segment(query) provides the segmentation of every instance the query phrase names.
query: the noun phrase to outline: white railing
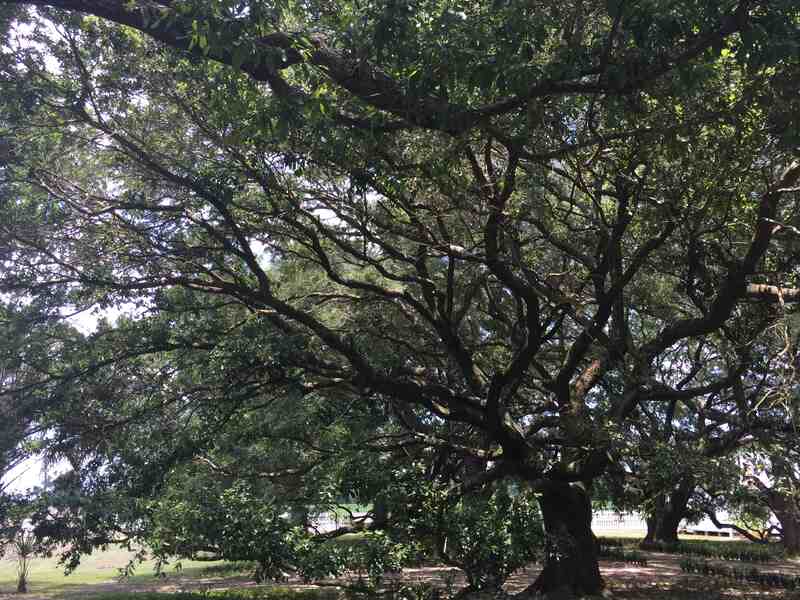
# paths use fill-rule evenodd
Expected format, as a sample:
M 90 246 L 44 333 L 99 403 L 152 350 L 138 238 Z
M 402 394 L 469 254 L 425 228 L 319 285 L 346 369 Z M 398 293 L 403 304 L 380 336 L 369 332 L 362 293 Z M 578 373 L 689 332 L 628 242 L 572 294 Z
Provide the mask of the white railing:
M 646 522 L 641 516 L 635 513 L 619 513 L 609 510 L 593 511 L 592 526 L 593 531 L 631 531 L 642 532 L 646 531 Z

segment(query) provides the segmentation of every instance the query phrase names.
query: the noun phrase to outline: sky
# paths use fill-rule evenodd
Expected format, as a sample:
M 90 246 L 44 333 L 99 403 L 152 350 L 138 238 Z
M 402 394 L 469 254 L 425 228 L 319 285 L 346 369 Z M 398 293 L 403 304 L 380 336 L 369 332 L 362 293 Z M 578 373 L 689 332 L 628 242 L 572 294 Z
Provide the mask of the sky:
M 1 480 L 0 489 L 11 492 L 23 492 L 30 488 L 42 485 L 44 478 L 43 464 L 40 458 L 32 458 L 23 462 L 7 473 Z M 60 470 L 51 468 L 49 471 L 51 477 L 56 473 L 61 472 Z

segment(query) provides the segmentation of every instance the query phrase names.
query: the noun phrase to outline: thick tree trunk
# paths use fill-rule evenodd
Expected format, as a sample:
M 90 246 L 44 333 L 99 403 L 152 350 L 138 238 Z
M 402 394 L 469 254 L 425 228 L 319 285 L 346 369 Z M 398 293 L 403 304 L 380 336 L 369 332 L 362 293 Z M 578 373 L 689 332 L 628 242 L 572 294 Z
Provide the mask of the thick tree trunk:
M 642 544 L 645 548 L 648 544 L 659 543 L 666 543 L 668 544 L 677 543 L 678 539 L 678 529 L 684 514 L 684 511 L 666 510 L 659 514 L 651 516 L 646 519 L 647 528 L 647 532 Z
M 544 568 L 535 582 L 526 590 L 525 595 L 540 594 L 553 598 L 567 598 L 601 594 L 604 588 L 604 582 L 600 574 L 598 562 L 598 546 L 597 541 L 591 530 L 591 503 L 588 494 L 580 487 L 567 484 L 553 484 L 542 495 L 540 501 L 547 537 Z
M 641 545 L 645 548 L 654 543 L 663 543 L 672 544 L 678 542 L 678 530 L 681 522 L 687 514 L 688 503 L 694 490 L 694 482 L 686 479 L 669 495 L 662 494 L 656 498 L 651 515 L 646 519 L 647 533 Z
M 786 493 L 777 486 L 770 488 L 756 477 L 748 478 L 760 491 L 763 499 L 778 520 L 782 531 L 782 542 L 787 554 L 791 556 L 800 555 L 800 500 L 792 493 Z M 786 475 L 787 468 L 782 458 L 772 456 L 773 475 L 779 482 L 781 477 Z
M 796 518 L 790 522 L 782 523 L 783 535 L 783 544 L 788 555 L 795 556 L 800 556 L 800 519 Z
M 779 502 L 773 500 L 772 510 L 780 523 L 782 532 L 782 542 L 787 554 L 791 556 L 796 556 L 800 555 L 800 508 L 794 503 L 794 498 L 788 497 L 782 497 Z

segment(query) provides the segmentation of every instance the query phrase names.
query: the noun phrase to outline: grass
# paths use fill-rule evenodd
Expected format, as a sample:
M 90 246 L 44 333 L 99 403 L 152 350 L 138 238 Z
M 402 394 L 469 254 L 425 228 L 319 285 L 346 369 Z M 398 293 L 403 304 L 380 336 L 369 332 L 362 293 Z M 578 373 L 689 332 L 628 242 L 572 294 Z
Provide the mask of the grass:
M 82 586 L 114 583 L 119 575 L 119 569 L 126 566 L 134 554 L 120 547 L 110 547 L 104 551 L 97 551 L 83 558 L 80 566 L 71 575 L 65 576 L 63 567 L 58 564 L 57 558 L 36 558 L 32 561 L 29 577 L 29 592 L 36 595 L 57 596 L 79 590 Z M 180 572 L 175 570 L 174 563 L 166 567 L 164 571 L 168 577 L 178 574 L 186 578 L 217 578 L 250 574 L 252 565 L 243 563 L 229 563 L 221 561 L 209 562 L 190 561 L 182 560 Z M 0 596 L 13 593 L 16 589 L 16 561 L 8 557 L 0 559 Z M 136 567 L 135 573 L 127 580 L 131 585 L 152 583 L 155 573 L 155 561 L 146 561 Z M 342 545 L 354 545 L 363 541 L 364 534 L 351 534 L 330 542 Z M 147 597 L 137 593 L 136 600 L 147 600 Z
M 65 576 L 63 567 L 58 564 L 57 558 L 37 558 L 32 561 L 29 577 L 29 592 L 39 594 L 52 594 L 69 591 L 80 586 L 114 582 L 119 574 L 119 569 L 127 565 L 133 556 L 133 553 L 119 547 L 110 547 L 105 551 L 97 551 L 83 559 L 80 566 L 69 576 Z M 15 592 L 16 587 L 16 561 L 6 556 L 0 562 L 0 594 Z M 154 561 L 148 561 L 136 567 L 136 572 L 130 579 L 131 583 L 144 582 L 154 577 Z M 214 563 L 187 561 L 181 561 L 182 568 L 181 573 L 186 576 L 201 575 L 202 569 Z M 170 565 L 164 570 L 168 575 L 176 572 Z

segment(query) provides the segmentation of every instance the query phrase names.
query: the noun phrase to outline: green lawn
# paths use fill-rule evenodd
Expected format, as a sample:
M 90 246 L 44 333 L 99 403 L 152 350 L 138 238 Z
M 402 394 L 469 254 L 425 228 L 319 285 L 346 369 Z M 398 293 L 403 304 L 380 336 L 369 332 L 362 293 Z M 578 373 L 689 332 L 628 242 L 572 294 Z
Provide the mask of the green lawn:
M 69 593 L 79 591 L 82 586 L 117 582 L 120 568 L 127 566 L 134 553 L 118 547 L 110 547 L 105 551 L 97 551 L 91 555 L 84 557 L 79 567 L 70 576 L 65 576 L 63 567 L 59 566 L 56 558 L 37 558 L 32 563 L 29 576 L 29 591 L 34 597 L 47 596 L 55 599 L 64 596 L 74 597 Z M 248 573 L 247 568 L 243 571 L 230 563 L 189 561 L 182 560 L 180 572 L 175 570 L 174 563 L 165 568 L 168 579 L 178 573 L 183 578 L 219 578 Z M 0 560 L 0 599 L 16 591 L 16 562 L 7 557 Z M 147 561 L 137 566 L 135 574 L 127 580 L 131 588 L 154 582 L 154 561 Z M 358 543 L 364 539 L 363 534 L 349 534 L 331 543 L 349 545 Z M 208 567 L 216 567 L 204 573 Z
M 70 576 L 65 576 L 63 568 L 58 565 L 56 558 L 36 558 L 32 563 L 29 576 L 29 592 L 37 594 L 54 594 L 58 592 L 65 592 L 77 587 L 89 584 L 107 583 L 115 581 L 119 573 L 119 569 L 127 565 L 134 554 L 124 549 L 111 547 L 105 551 L 97 551 L 91 555 L 84 557 L 80 566 Z M 16 591 L 16 562 L 6 557 L 0 561 L 0 595 Z M 143 582 L 154 577 L 154 562 L 148 561 L 138 566 L 134 575 L 130 579 L 131 583 Z M 202 568 L 217 563 L 181 561 L 183 568 L 181 572 L 185 575 L 199 574 Z M 171 565 L 165 571 L 168 575 L 176 572 Z

